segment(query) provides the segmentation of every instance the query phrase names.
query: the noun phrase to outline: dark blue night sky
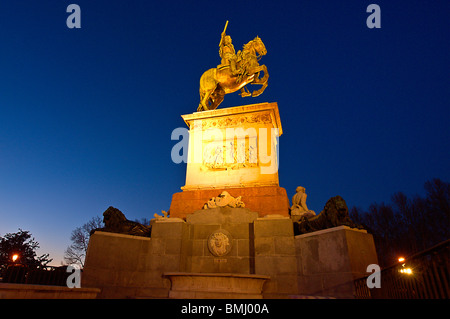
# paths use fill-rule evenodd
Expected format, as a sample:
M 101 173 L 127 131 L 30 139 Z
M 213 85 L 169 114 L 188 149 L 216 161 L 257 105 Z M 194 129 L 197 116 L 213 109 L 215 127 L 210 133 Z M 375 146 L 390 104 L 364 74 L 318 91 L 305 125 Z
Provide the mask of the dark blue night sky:
M 260 62 L 270 70 L 269 86 L 259 98 L 241 98 L 237 93 L 227 95 L 220 108 L 265 102 L 278 102 L 283 131 L 280 141 L 280 184 L 292 198 L 297 186 L 306 186 L 309 208 L 319 213 L 330 196 L 341 195 L 349 206 L 367 207 L 373 202 L 389 201 L 393 192 L 402 191 L 409 195 L 422 194 L 424 181 L 437 177 L 449 182 L 450 119 L 450 2 L 446 0 L 421 1 L 230 1 L 124 1 L 0 1 L 0 237 L 19 228 L 30 231 L 41 245 L 41 253 L 49 253 L 57 266 L 70 240 L 71 231 L 112 205 L 123 211 L 128 219 L 149 218 L 170 206 L 171 196 L 185 184 L 185 164 L 173 164 L 170 155 L 175 142 L 170 139 L 173 129 L 186 126 L 180 115 L 197 111 L 199 79 L 204 71 L 219 64 L 218 45 L 225 22 L 229 20 L 227 34 L 231 35 L 236 51 L 257 35 L 265 42 L 268 53 Z M 81 29 L 68 29 L 66 7 L 73 2 L 81 7 Z M 368 29 L 366 7 L 373 2 L 381 7 L 381 29 Z

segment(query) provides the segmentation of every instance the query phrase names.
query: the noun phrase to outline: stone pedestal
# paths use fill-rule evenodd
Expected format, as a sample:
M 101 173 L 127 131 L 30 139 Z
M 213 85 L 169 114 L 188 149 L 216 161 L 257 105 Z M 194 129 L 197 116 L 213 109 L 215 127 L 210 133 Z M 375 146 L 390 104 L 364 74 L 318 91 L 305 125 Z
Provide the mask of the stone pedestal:
M 298 267 L 298 289 L 300 295 L 325 296 L 337 298 L 354 298 L 354 280 L 368 275 L 366 271 L 368 264 L 378 264 L 373 237 L 364 230 L 352 229 L 346 226 L 340 226 L 302 235 L 295 236 L 296 255 Z
M 171 282 L 171 288 L 169 292 L 169 298 L 174 299 L 262 299 L 263 284 L 271 277 L 267 276 L 263 276 L 244 274 L 205 273 L 179 273 L 165 273 L 164 276 L 169 278 Z
M 276 216 L 260 218 L 257 213 L 245 208 L 230 208 L 226 207 L 197 211 L 186 216 L 186 221 L 178 218 L 166 218 L 152 221 L 151 238 L 117 234 L 96 231 L 91 237 L 82 278 L 82 287 L 91 287 L 100 288 L 99 298 L 156 298 L 181 297 L 174 292 L 170 293 L 171 285 L 166 273 L 181 273 L 185 284 L 188 278 L 198 286 L 199 290 L 195 297 L 200 297 L 203 283 L 209 280 L 208 289 L 217 293 L 227 290 L 228 298 L 272 298 L 285 298 L 297 294 L 296 275 L 297 266 L 296 262 L 292 221 L 286 217 Z M 264 289 L 256 293 L 254 288 L 265 281 Z M 253 287 L 250 291 L 243 290 L 246 285 Z M 197 274 L 190 277 L 186 274 Z
M 272 214 L 277 214 L 288 217 L 290 204 L 285 189 L 279 187 L 278 170 L 278 136 L 282 135 L 282 130 L 277 103 L 263 103 L 194 113 L 182 116 L 189 128 L 189 143 L 188 160 L 186 174 L 186 184 L 182 188 L 183 192 L 173 194 L 170 210 L 171 217 L 183 218 L 197 210 L 201 209 L 210 198 L 218 196 L 222 191 L 226 190 L 234 197 L 241 196 L 247 208 L 258 213 L 260 217 Z
M 354 280 L 366 275 L 367 265 L 378 263 L 372 236 L 363 231 L 341 226 L 294 237 L 292 221 L 288 218 L 277 216 L 258 217 L 257 213 L 244 208 L 218 208 L 206 210 L 201 210 L 187 216 L 186 220 L 169 218 L 152 221 L 152 238 L 147 238 L 96 231 L 91 237 L 82 278 L 82 288 L 101 288 L 98 298 L 206 298 L 208 291 L 218 295 L 227 291 L 227 298 L 294 298 L 300 296 L 315 296 L 339 298 L 354 298 Z M 195 294 L 188 294 L 185 284 L 197 286 Z M 246 291 L 242 290 L 247 285 L 254 287 Z M 262 288 L 261 292 L 255 293 L 259 284 Z M 264 281 L 253 281 L 258 278 Z
M 282 130 L 277 103 L 262 103 L 194 113 L 182 116 L 189 128 L 189 146 L 186 179 L 186 185 L 181 189 L 188 190 L 241 187 L 270 186 L 278 186 L 278 172 L 277 137 L 282 135 Z
M 289 217 L 289 200 L 285 189 L 278 186 L 266 186 L 264 187 L 221 188 L 213 189 L 191 190 L 173 194 L 170 210 L 171 217 L 184 218 L 189 214 L 201 209 L 206 202 L 213 197 L 219 196 L 224 189 L 234 197 L 241 196 L 246 208 L 258 213 L 260 217 L 272 214 L 276 214 Z

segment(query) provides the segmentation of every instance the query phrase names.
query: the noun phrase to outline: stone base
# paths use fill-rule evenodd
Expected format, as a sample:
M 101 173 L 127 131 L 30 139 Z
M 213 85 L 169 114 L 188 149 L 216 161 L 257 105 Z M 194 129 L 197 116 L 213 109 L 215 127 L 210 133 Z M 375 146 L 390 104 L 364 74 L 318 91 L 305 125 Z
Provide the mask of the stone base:
M 201 210 L 187 216 L 186 220 L 175 218 L 163 218 L 152 221 L 152 237 L 148 238 L 96 231 L 91 237 L 81 280 L 82 288 L 101 288 L 98 298 L 259 298 L 288 298 L 298 296 L 316 296 L 340 298 L 354 298 L 354 280 L 367 275 L 366 271 L 368 264 L 378 264 L 372 236 L 366 232 L 342 226 L 302 235 L 294 236 L 292 220 L 288 217 L 274 216 L 258 217 L 257 213 L 245 208 L 217 208 L 207 210 Z M 227 238 L 224 252 L 217 249 L 223 242 L 210 240 L 215 233 L 224 234 Z
M 231 196 L 235 197 L 242 196 L 241 200 L 244 202 L 246 208 L 258 213 L 260 217 L 273 214 L 289 217 L 289 200 L 285 189 L 278 186 L 262 186 L 260 187 L 226 188 L 189 190 L 173 194 L 170 210 L 170 216 L 172 217 L 185 219 L 187 215 L 203 208 L 204 204 L 210 199 L 219 195 L 225 190 L 230 193 Z
M 171 269 L 173 271 L 178 270 L 180 259 L 179 252 L 165 253 L 164 243 L 160 243 L 157 238 L 149 238 L 127 235 L 96 231 L 90 238 L 85 265 L 81 278 L 81 287 L 92 287 L 102 289 L 97 298 L 105 299 L 144 298 L 167 298 L 170 285 L 169 280 L 162 278 L 163 268 L 167 271 Z M 179 227 L 173 230 L 179 232 L 180 240 L 181 234 Z M 172 234 L 168 234 L 168 238 L 172 238 Z
M 368 264 L 378 264 L 373 237 L 364 230 L 353 229 L 346 226 L 341 226 L 302 235 L 295 236 L 295 240 L 298 269 L 298 289 L 300 295 L 306 295 L 325 296 L 339 298 L 355 298 L 354 280 L 369 275 L 366 271 Z
M 178 272 L 176 273 L 165 273 L 164 276 L 169 278 L 171 282 L 171 288 L 169 292 L 169 298 L 176 299 L 262 299 L 263 284 L 271 278 L 268 276 L 262 276 L 246 274 L 203 273 L 186 273 Z
M 4 283 L 0 283 L 0 299 L 95 299 L 100 291 L 100 289 L 92 288 L 71 288 L 59 286 L 35 285 Z
M 240 187 L 248 187 L 274 185 L 279 186 L 278 169 L 278 141 L 277 136 L 282 136 L 282 130 L 277 102 L 272 103 L 263 103 L 224 108 L 182 115 L 182 117 L 189 128 L 189 142 L 186 172 L 186 183 L 182 190 Z
M 271 279 L 264 285 L 263 298 L 272 299 L 289 298 L 289 296 L 298 294 L 298 288 L 296 283 L 297 275 L 297 260 L 295 254 L 295 246 L 293 228 L 293 224 L 289 217 L 269 216 L 255 220 L 253 224 L 253 234 L 255 257 L 255 273 L 258 274 L 270 276 Z
M 258 214 L 246 208 L 218 208 L 206 210 L 201 210 L 187 216 L 186 221 L 176 218 L 157 219 L 152 222 L 152 237 L 150 238 L 102 232 L 97 231 L 91 236 L 82 278 L 82 287 L 101 288 L 98 298 L 167 298 L 177 295 L 169 295 L 171 284 L 168 278 L 164 274 L 176 272 L 198 274 L 208 277 L 213 276 L 219 282 L 223 280 L 227 282 L 221 289 L 233 289 L 234 297 L 259 298 L 261 293 L 264 298 L 286 298 L 297 293 L 297 269 L 292 221 L 288 217 L 270 216 L 259 218 Z M 228 236 L 228 252 L 222 255 L 215 255 L 210 239 L 212 233 L 222 232 Z M 264 291 L 258 293 L 240 292 L 236 290 L 245 281 L 254 285 L 253 278 L 271 278 L 265 285 Z M 200 298 L 203 292 L 198 291 L 195 298 Z

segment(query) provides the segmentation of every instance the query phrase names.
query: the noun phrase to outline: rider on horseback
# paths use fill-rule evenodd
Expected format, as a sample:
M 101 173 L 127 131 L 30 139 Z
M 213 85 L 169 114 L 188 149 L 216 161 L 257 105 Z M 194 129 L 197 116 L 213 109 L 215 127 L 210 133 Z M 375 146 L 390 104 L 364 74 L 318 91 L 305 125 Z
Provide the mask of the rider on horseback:
M 225 34 L 226 25 L 224 30 L 221 35 L 221 40 L 219 44 L 219 54 L 222 60 L 220 65 L 218 65 L 218 68 L 222 68 L 228 66 L 230 66 L 231 75 L 236 76 L 241 73 L 237 66 L 237 58 L 233 44 L 230 36 Z
M 242 97 L 250 96 L 255 97 L 263 93 L 267 85 L 269 75 L 267 71 L 267 66 L 258 64 L 259 58 L 267 53 L 265 46 L 261 39 L 257 37 L 243 46 L 243 50 L 236 53 L 230 37 L 225 32 L 228 24 L 228 20 L 221 35 L 221 40 L 219 44 L 219 54 L 221 58 L 221 64 L 204 72 L 200 78 L 200 85 L 199 89 L 200 97 L 200 102 L 197 111 L 215 110 L 223 101 L 225 95 L 240 90 Z M 258 90 L 251 92 L 245 87 L 249 84 L 257 84 L 263 86 Z M 264 76 L 260 78 L 262 72 Z

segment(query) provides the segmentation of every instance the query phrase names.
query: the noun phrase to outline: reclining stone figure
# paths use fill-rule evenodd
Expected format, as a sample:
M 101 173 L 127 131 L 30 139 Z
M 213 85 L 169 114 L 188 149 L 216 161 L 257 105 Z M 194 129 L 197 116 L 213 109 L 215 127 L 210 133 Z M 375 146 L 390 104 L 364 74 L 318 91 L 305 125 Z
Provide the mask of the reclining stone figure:
M 151 227 L 149 226 L 143 225 L 137 222 L 131 221 L 126 219 L 125 215 L 118 209 L 111 206 L 103 213 L 103 221 L 106 227 L 95 229 L 91 231 L 91 235 L 96 231 L 100 231 L 118 233 L 146 237 L 150 237 L 151 233 Z

